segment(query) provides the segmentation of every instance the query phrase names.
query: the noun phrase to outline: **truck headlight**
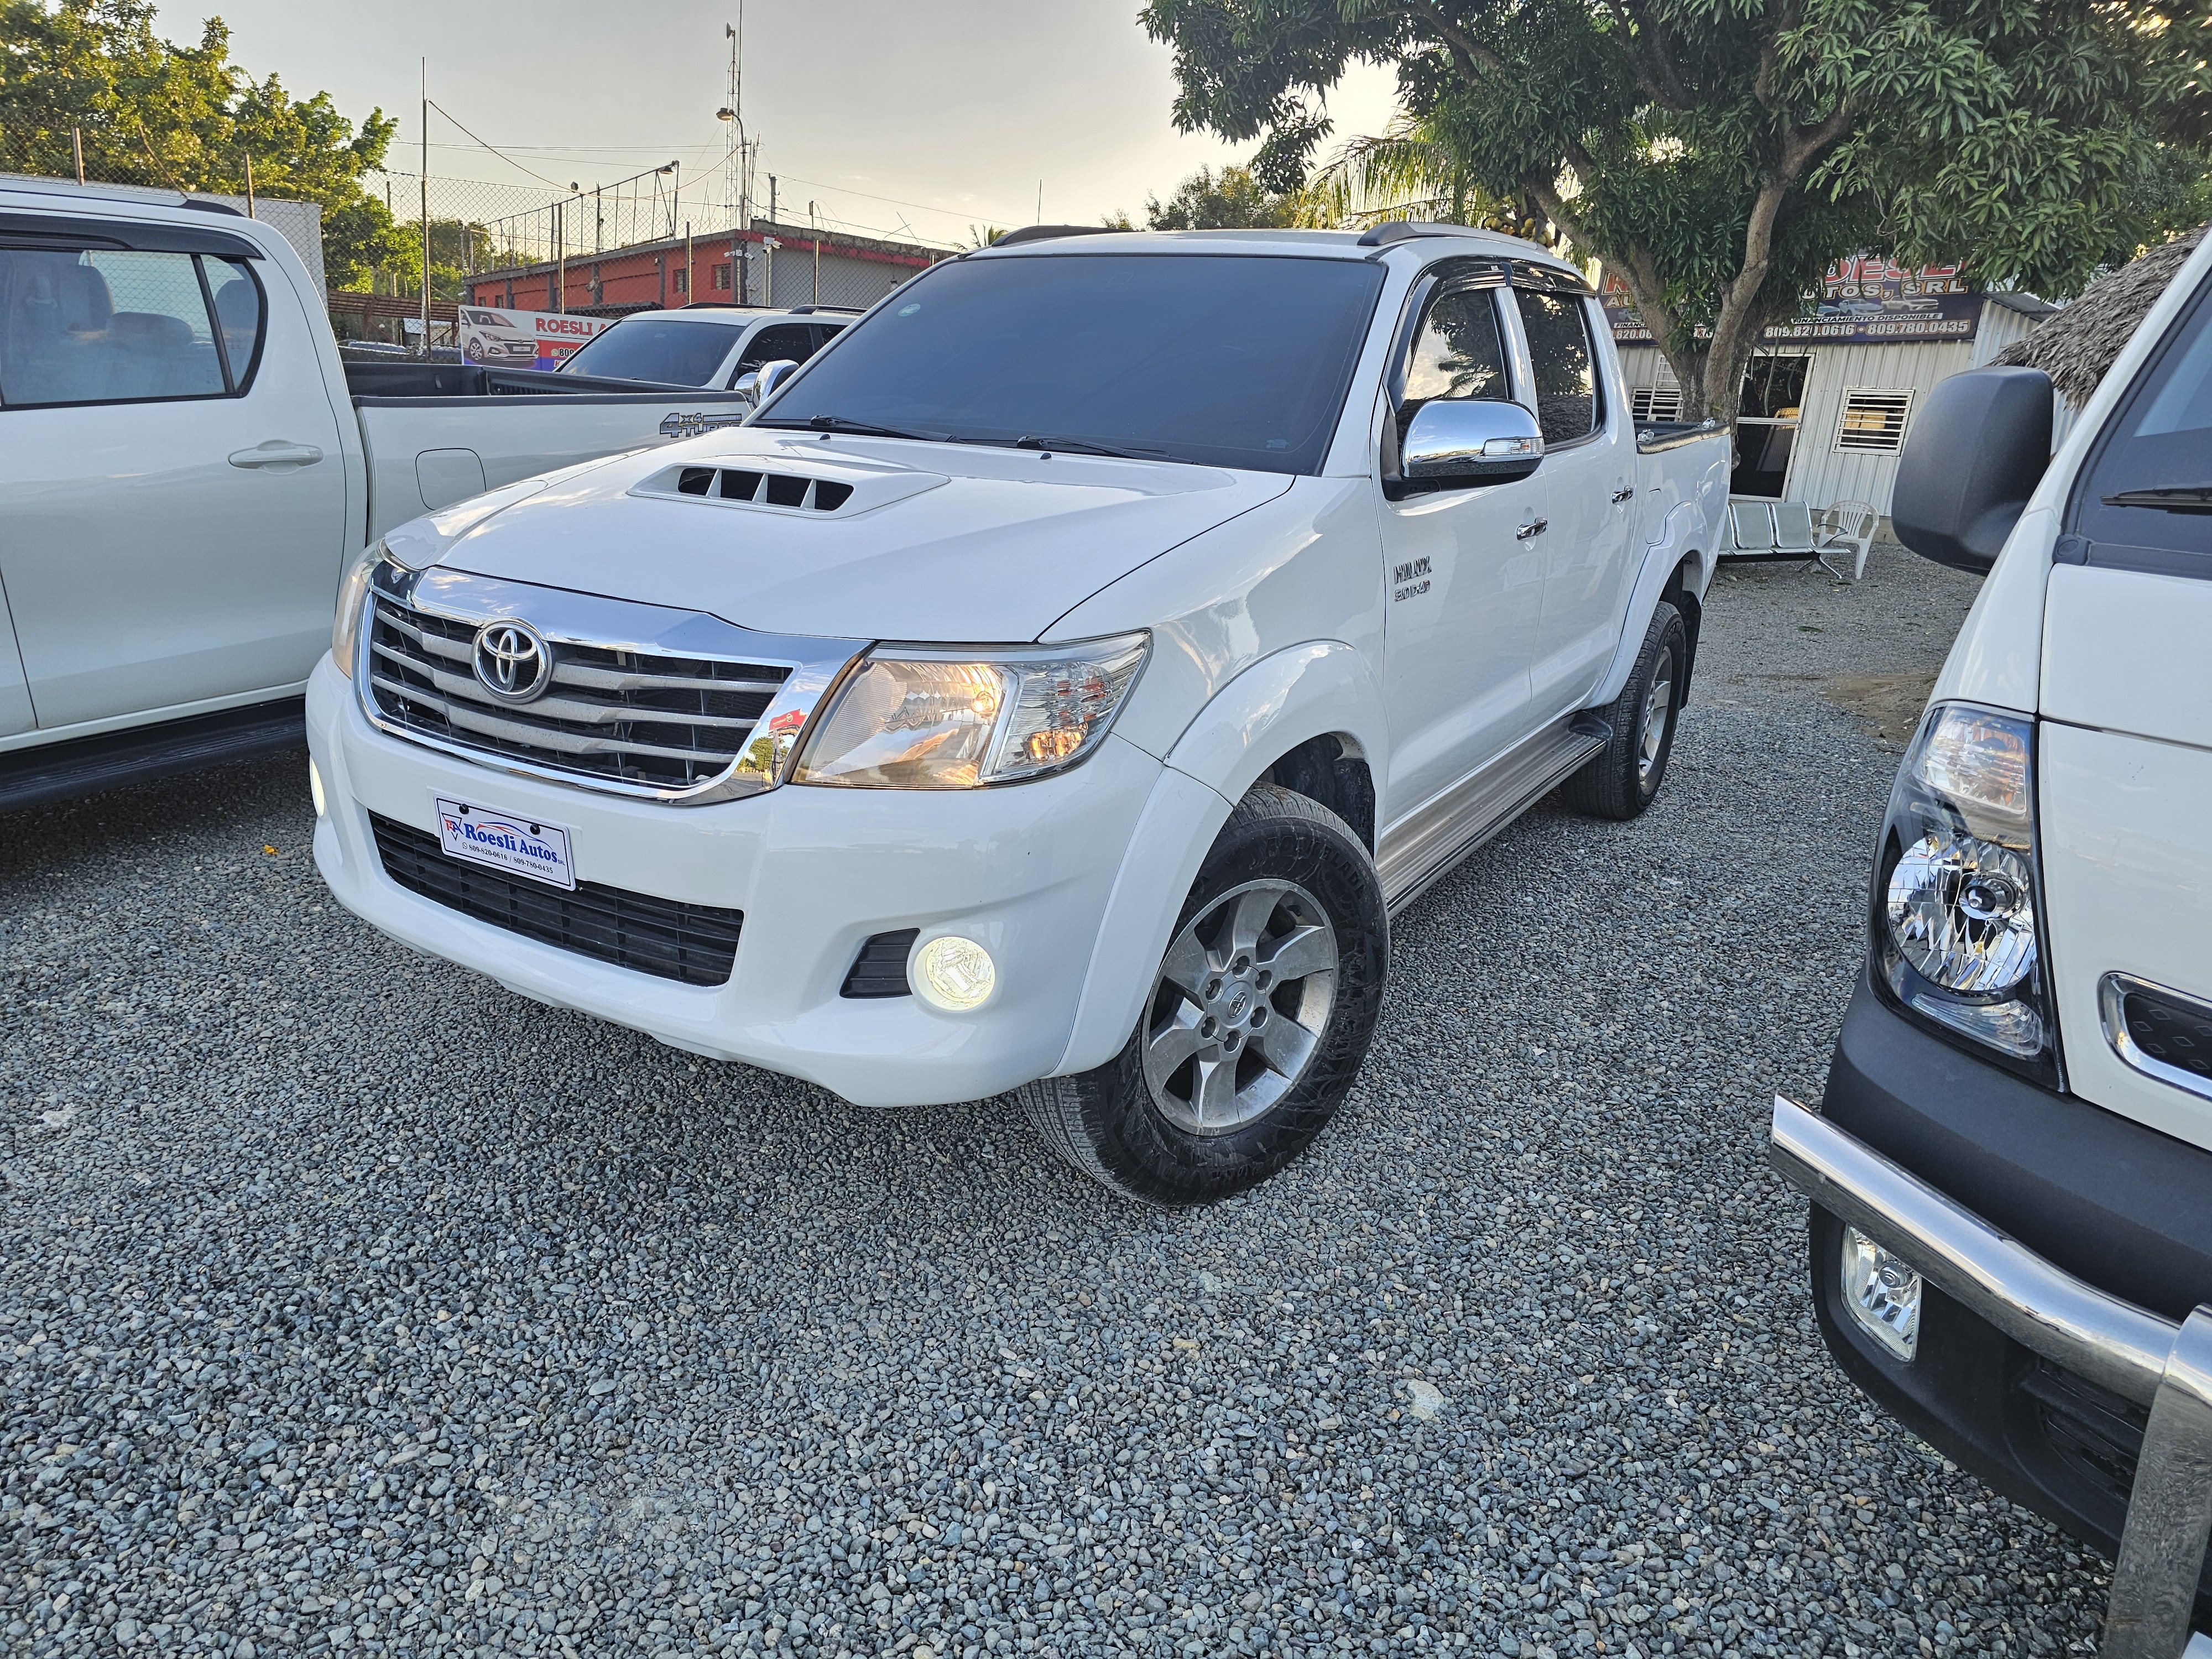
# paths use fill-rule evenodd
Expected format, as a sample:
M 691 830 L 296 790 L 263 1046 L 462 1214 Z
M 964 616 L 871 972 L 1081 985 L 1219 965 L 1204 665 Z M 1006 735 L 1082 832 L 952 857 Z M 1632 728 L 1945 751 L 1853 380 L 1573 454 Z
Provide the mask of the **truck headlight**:
M 1876 980 L 1904 1008 L 1995 1051 L 2029 1074 L 2055 1084 L 2055 1060 L 2043 980 L 2033 812 L 2033 728 L 2027 717 L 1961 704 L 1941 704 L 1930 711 L 1899 772 L 1892 796 L 1874 890 L 1873 943 Z
M 982 651 L 902 647 L 878 647 L 845 683 L 807 740 L 791 775 L 790 781 L 855 787 L 948 789 L 1016 782 L 1066 769 L 1085 759 L 1103 738 L 1148 654 L 1149 635 L 1141 632 L 1062 646 L 995 647 Z
M 340 673 L 351 679 L 362 621 L 368 601 L 370 578 L 378 563 L 387 556 L 383 541 L 373 544 L 349 570 L 342 581 L 334 620 L 331 648 L 332 663 Z

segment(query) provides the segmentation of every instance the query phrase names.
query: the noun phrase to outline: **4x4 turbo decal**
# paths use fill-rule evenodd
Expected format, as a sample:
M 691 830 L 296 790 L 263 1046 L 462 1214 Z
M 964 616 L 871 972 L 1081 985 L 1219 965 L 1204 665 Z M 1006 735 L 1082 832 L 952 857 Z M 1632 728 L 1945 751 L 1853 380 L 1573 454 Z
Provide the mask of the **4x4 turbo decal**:
M 664 417 L 658 427 L 660 434 L 666 437 L 683 438 L 696 436 L 706 432 L 738 426 L 745 417 L 744 413 L 714 414 L 696 412 L 672 412 Z

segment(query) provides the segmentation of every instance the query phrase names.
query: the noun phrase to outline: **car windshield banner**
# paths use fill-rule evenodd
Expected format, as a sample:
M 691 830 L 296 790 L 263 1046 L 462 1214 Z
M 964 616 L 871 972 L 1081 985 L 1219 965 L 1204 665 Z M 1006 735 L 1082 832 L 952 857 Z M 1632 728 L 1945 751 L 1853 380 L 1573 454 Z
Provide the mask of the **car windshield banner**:
M 459 309 L 459 335 L 464 362 L 483 365 L 551 370 L 599 333 L 612 325 L 612 319 L 562 313 L 546 313 L 463 305 Z
M 1765 343 L 1886 343 L 1972 340 L 1977 331 L 1982 300 L 1955 265 L 1925 265 L 1911 270 L 1879 255 L 1861 255 L 1833 263 L 1826 272 L 1819 292 L 1802 295 L 1796 317 L 1765 327 L 1761 338 Z M 1607 272 L 1602 297 L 1613 337 L 1620 345 L 1649 343 L 1652 338 L 1620 279 Z M 1710 329 L 1700 324 L 1695 331 L 1698 339 L 1710 338 Z

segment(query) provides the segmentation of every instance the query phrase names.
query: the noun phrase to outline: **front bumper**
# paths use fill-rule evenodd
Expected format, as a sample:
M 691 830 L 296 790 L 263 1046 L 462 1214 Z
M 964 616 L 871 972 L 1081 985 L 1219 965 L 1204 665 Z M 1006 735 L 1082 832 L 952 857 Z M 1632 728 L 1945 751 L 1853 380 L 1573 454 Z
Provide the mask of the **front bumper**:
M 2212 1512 L 2212 1156 L 2077 1100 L 2048 1094 L 1920 1031 L 1880 1002 L 1863 981 L 1844 1025 L 1821 1115 L 1777 1097 L 1769 1157 L 1787 1180 L 1813 1200 L 1812 1255 L 1816 1313 L 1830 1349 L 1852 1380 L 1908 1426 L 2008 1496 L 2051 1517 L 2118 1559 L 2104 1654 L 2172 1659 L 2183 1651 L 2192 1615 L 2212 1615 L 2203 1571 Z M 1839 1255 L 1844 1223 L 1890 1249 L 1922 1274 L 1925 1285 L 1916 1358 L 1895 1360 L 1856 1325 L 1843 1293 Z M 1942 1174 L 1942 1191 L 1914 1170 Z
M 679 1048 L 801 1076 L 863 1106 L 906 1106 L 982 1098 L 1053 1073 L 1066 1054 L 1097 937 L 1135 825 L 1163 769 L 1158 761 L 1111 735 L 1083 766 L 1036 783 L 972 792 L 886 792 L 787 787 L 715 805 L 679 808 L 531 778 L 440 753 L 376 731 L 362 714 L 352 685 L 325 659 L 308 684 L 307 732 L 328 803 L 314 834 L 317 866 L 339 902 L 404 945 L 487 974 L 518 994 L 638 1029 Z M 435 834 L 440 795 L 566 828 L 580 880 L 744 913 L 732 978 L 722 986 L 690 986 L 622 968 L 477 921 L 392 882 L 375 849 L 370 813 Z M 852 1000 L 839 993 L 866 939 L 908 928 L 964 933 L 991 951 L 999 975 L 992 1001 L 969 1015 L 941 1014 L 915 996 Z

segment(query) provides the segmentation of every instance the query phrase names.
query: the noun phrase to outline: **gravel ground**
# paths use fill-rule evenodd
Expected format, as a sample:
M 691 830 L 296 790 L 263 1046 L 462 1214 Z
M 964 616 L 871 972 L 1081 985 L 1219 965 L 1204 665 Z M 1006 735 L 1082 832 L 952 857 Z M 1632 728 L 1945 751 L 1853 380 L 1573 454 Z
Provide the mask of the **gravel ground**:
M 1202 1214 L 1145 1213 L 1051 1164 L 1006 1102 L 879 1115 L 763 1073 L 712 1066 L 392 947 L 327 902 L 307 856 L 310 817 L 298 754 L 13 817 L 1 836 L 0 1652 L 303 1654 L 994 1653 L 2015 1654 L 2082 1646 L 2101 1607 L 2101 1566 L 1864 1407 L 1824 1355 L 1802 1283 L 1802 1209 L 1761 1162 L 1765 1103 L 1776 1089 L 1814 1097 L 1856 963 L 1863 871 L 1895 757 L 1819 695 L 1822 679 L 1932 666 L 1971 599 L 1970 580 L 1881 547 L 1858 588 L 1788 565 L 1725 573 L 1666 793 L 1640 823 L 1600 825 L 1540 806 L 1401 920 L 1388 1014 L 1357 1093 L 1312 1156 L 1261 1190 Z

